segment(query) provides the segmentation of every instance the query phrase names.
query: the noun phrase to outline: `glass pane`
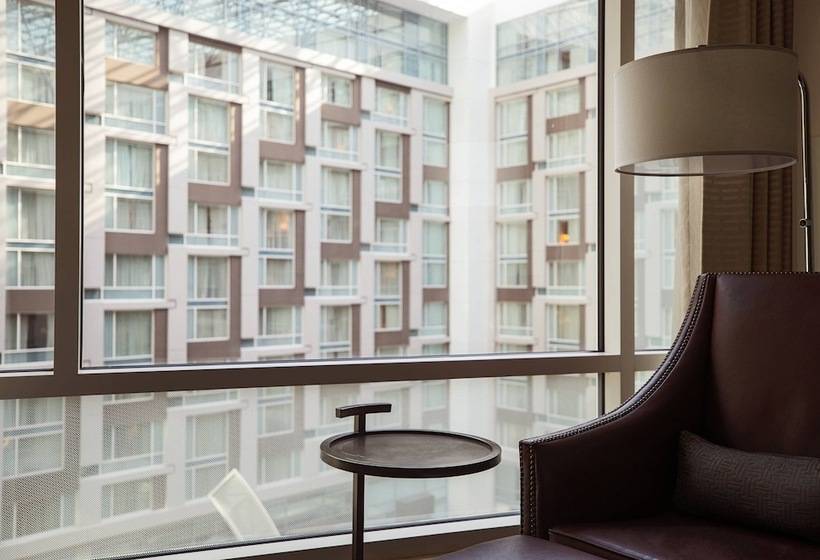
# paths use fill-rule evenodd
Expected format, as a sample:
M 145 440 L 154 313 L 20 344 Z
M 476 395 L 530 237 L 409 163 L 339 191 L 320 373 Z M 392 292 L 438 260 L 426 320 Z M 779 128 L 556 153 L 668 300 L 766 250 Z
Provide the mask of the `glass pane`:
M 681 260 L 680 242 L 686 232 L 684 228 L 686 206 L 681 207 L 681 197 L 685 196 L 688 179 L 652 177 L 635 177 L 635 343 L 638 350 L 669 348 L 676 334 L 687 302 L 687 294 L 681 293 L 679 275 L 688 275 L 687 264 Z M 675 49 L 675 0 L 638 0 L 636 4 L 635 40 L 636 58 Z
M 597 350 L 598 316 L 597 102 L 596 79 L 598 2 L 594 0 L 538 1 L 506 5 L 497 0 L 472 34 L 449 36 L 448 23 L 382 3 L 331 2 L 317 13 L 313 2 L 265 3 L 250 1 L 139 0 L 128 10 L 106 1 L 85 13 L 86 41 L 100 41 L 86 56 L 84 295 L 98 300 L 83 306 L 83 365 L 102 366 L 114 356 L 117 336 L 141 340 L 148 331 L 144 323 L 121 321 L 110 331 L 111 351 L 106 351 L 106 313 L 127 309 L 150 312 L 150 347 L 143 359 L 155 364 L 225 363 L 354 357 L 482 354 L 526 350 L 536 352 Z M 165 258 L 157 271 L 165 281 L 106 284 L 106 255 Z M 499 76 L 447 73 L 448 48 L 496 60 Z M 285 332 L 269 329 L 259 314 L 286 304 L 301 318 Z M 49 279 L 48 256 L 15 260 L 27 283 Z M 20 161 L 48 161 L 46 150 L 21 148 L 19 143 L 9 145 Z M 376 281 L 382 263 L 393 263 L 393 283 Z M 285 41 L 291 48 L 270 52 L 269 38 Z M 527 71 L 517 76 L 507 71 L 523 60 Z M 99 73 L 116 62 L 123 71 Z M 317 60 L 310 48 L 333 55 Z M 326 16 L 337 9 L 343 25 Z M 230 39 L 239 30 L 244 40 Z
M 488 472 L 464 477 L 425 480 L 367 479 L 366 523 L 369 527 L 512 512 L 519 508 L 518 440 L 559 430 L 594 418 L 598 409 L 597 373 L 571 375 L 257 389 L 156 393 L 0 401 L 3 447 L 0 476 L 5 512 L 0 523 L 0 548 L 4 560 L 88 560 L 165 553 L 175 550 L 233 544 L 239 540 L 227 523 L 242 519 L 242 510 L 225 519 L 214 507 L 207 495 L 234 469 L 248 484 L 251 494 L 260 500 L 273 526 L 286 538 L 350 531 L 351 476 L 321 463 L 318 447 L 324 438 L 352 429 L 352 421 L 335 419 L 335 407 L 353 403 L 385 400 L 393 405 L 392 413 L 372 416 L 372 426 L 447 430 L 472 433 L 492 439 L 503 447 L 502 464 Z M 275 537 L 268 531 L 242 535 L 250 541 Z
M 55 240 L 55 90 L 56 82 L 55 19 L 53 3 L 24 0 L 10 0 L 5 5 L 2 24 L 6 32 L 5 75 L 7 79 L 3 101 L 6 135 L 1 157 L 4 179 L 0 185 L 0 218 L 4 222 L 0 266 L 0 296 L 3 300 L 4 317 L 0 321 L 0 373 L 23 370 L 46 370 L 52 367 L 54 326 Z M 40 451 L 62 444 L 53 439 L 23 441 L 16 447 L 23 468 L 32 471 L 49 467 L 47 460 L 39 456 Z

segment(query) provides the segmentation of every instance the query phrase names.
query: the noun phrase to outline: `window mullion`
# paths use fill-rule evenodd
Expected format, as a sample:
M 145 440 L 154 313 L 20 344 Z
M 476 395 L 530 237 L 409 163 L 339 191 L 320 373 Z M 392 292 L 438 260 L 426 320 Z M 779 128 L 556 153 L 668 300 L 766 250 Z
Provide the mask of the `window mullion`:
M 82 64 L 83 42 L 83 9 L 81 0 L 55 2 L 56 42 L 56 97 L 59 101 L 56 105 L 56 165 L 59 188 L 55 188 L 55 227 L 59 235 L 55 236 L 55 268 L 60 272 L 55 277 L 54 385 L 58 388 L 68 388 L 79 375 L 80 341 L 81 261 L 83 158 L 83 71 Z

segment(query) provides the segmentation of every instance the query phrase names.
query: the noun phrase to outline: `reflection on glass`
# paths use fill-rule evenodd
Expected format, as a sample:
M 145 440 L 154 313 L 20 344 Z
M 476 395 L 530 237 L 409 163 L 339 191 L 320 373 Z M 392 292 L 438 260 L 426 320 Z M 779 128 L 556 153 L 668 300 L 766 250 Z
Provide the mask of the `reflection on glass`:
M 262 8 L 253 0 L 207 2 L 140 0 L 127 12 L 104 0 L 87 13 L 85 168 L 83 366 L 166 364 L 535 351 L 581 351 L 597 348 L 597 282 L 596 75 L 598 2 L 593 0 L 542 1 L 507 15 L 495 9 L 483 33 L 457 38 L 458 48 L 481 49 L 497 61 L 501 91 L 491 77 L 450 79 L 451 94 L 436 82 L 447 82 L 448 24 L 381 3 L 323 2 L 320 17 L 307 0 Z M 33 177 L 54 174 L 49 137 L 21 126 L 11 131 L 7 171 L 29 178 L 19 191 L 26 194 Z M 9 248 L 10 277 L 19 286 L 54 283 L 49 247 Z M 325 52 L 319 57 L 303 49 L 269 52 L 268 37 Z M 486 165 L 463 165 L 473 152 L 486 154 Z M 226 30 L 242 29 L 241 44 Z M 351 58 L 381 67 L 352 64 Z M 346 25 L 327 25 L 341 17 Z
M 335 418 L 335 407 L 353 403 L 384 400 L 394 405 L 392 413 L 370 417 L 373 427 L 443 429 L 478 434 L 502 444 L 503 462 L 496 469 L 469 477 L 421 481 L 369 478 L 367 520 L 370 526 L 516 511 L 519 506 L 518 441 L 522 438 L 552 432 L 593 418 L 597 412 L 597 374 L 296 387 L 132 394 L 0 401 L 0 429 L 4 443 L 0 465 L 3 512 L 0 518 L 0 556 L 5 560 L 86 560 L 169 551 L 178 548 L 232 543 L 236 539 L 207 496 L 233 469 L 237 469 L 261 501 L 279 532 L 287 538 L 350 529 L 350 475 L 326 466 L 319 459 L 319 443 L 329 435 L 351 430 L 352 422 Z

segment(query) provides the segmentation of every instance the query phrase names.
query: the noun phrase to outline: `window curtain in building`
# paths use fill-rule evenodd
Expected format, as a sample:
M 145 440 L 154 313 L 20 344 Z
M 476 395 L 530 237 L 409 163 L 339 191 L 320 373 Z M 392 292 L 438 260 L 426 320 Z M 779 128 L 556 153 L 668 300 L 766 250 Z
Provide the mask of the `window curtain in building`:
M 54 254 L 49 252 L 23 252 L 21 258 L 20 283 L 24 286 L 54 286 Z
M 152 285 L 152 257 L 148 256 L 140 256 L 118 255 L 116 263 L 117 269 L 117 286 L 128 287 L 146 287 Z
M 22 210 L 20 214 L 20 239 L 55 240 L 55 211 L 54 194 L 47 192 L 39 192 L 32 190 L 20 190 Z
M 797 233 L 792 216 L 793 194 L 793 167 L 780 170 L 730 177 L 682 178 L 679 201 L 678 284 L 678 314 L 682 314 L 698 274 L 702 272 L 735 271 L 788 271 L 794 268 L 793 256 L 794 238 Z M 703 44 L 757 44 L 793 48 L 793 0 L 677 0 L 676 48 L 688 48 Z
M 199 257 L 196 259 L 197 273 L 197 283 L 196 298 L 227 298 L 227 259 L 221 258 Z

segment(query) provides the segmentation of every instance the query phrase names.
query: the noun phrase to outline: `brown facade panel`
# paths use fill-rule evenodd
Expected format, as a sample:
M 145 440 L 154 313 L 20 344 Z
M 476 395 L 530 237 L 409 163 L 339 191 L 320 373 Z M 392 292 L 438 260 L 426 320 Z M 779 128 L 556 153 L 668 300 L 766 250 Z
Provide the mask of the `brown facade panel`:
M 351 356 L 359 356 L 361 351 L 361 305 L 357 304 L 351 306 Z
M 56 121 L 56 108 L 52 106 L 9 100 L 7 103 L 7 121 L 8 125 L 17 125 L 21 126 L 45 129 L 53 129 Z
M 423 167 L 423 180 L 427 180 L 449 182 L 449 167 L 441 167 L 425 165 Z
M 192 362 L 221 361 L 240 358 L 240 325 L 241 303 L 241 257 L 233 256 L 229 258 L 229 271 L 230 279 L 229 283 L 230 295 L 228 303 L 229 337 L 225 340 L 202 342 L 191 342 L 187 343 L 188 360 Z
M 580 260 L 584 258 L 586 250 L 585 246 L 574 244 L 570 245 L 548 245 L 546 248 L 546 261 L 569 260 Z
M 155 150 L 156 156 L 154 208 L 154 233 L 105 232 L 106 254 L 139 255 L 162 255 L 167 254 L 168 235 L 168 147 L 163 145 L 156 145 Z
M 528 164 L 519 166 L 512 167 L 498 168 L 496 171 L 496 181 L 499 182 L 530 179 L 532 175 L 532 166 Z
M 496 300 L 499 301 L 522 302 L 528 302 L 532 300 L 535 294 L 535 288 L 497 288 L 496 293 Z
M 410 204 L 400 203 L 376 202 L 375 205 L 375 216 L 378 217 L 386 218 L 409 219 L 410 215 Z
M 321 113 L 322 119 L 350 125 L 359 126 L 361 123 L 361 86 L 360 79 L 356 78 L 353 81 L 352 107 L 348 108 L 325 103 L 321 106 Z
M 168 330 L 168 312 L 164 309 L 158 309 L 154 311 L 154 359 L 156 363 L 163 363 L 167 362 Z
M 13 314 L 38 314 L 53 313 L 55 306 L 55 298 L 53 289 L 8 289 L 6 292 L 6 313 Z
M 259 288 L 259 303 L 260 307 L 282 306 L 302 306 L 304 303 L 304 288 L 298 289 L 294 288 L 286 289 Z
M 586 114 L 584 112 L 552 118 L 546 120 L 546 127 L 547 133 L 551 133 L 583 128 L 585 127 L 586 121 Z
M 106 80 L 114 82 L 123 83 L 161 90 L 167 89 L 168 85 L 168 77 L 159 66 L 151 66 L 143 64 L 130 62 L 118 59 L 106 58 Z
M 422 296 L 423 302 L 437 302 L 441 301 L 448 302 L 449 300 L 449 288 L 423 288 L 422 292 Z

